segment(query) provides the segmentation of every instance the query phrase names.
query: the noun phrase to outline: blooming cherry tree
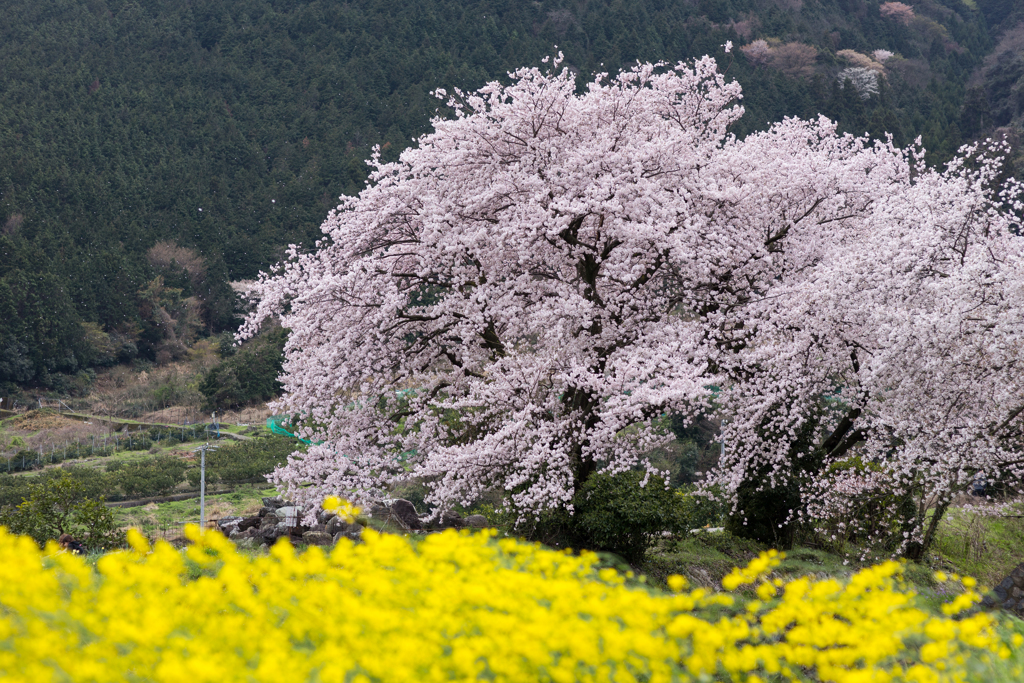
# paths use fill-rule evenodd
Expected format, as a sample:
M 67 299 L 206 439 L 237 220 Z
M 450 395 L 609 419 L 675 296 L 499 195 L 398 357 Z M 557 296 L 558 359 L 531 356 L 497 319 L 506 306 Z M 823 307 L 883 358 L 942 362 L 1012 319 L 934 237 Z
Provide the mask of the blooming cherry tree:
M 948 334 L 956 313 L 969 317 L 1016 311 L 1017 292 L 1000 288 L 1017 266 L 1015 239 L 974 174 L 958 168 L 945 176 L 917 168 L 903 151 L 836 134 L 832 122 L 788 120 L 738 141 L 727 127 L 741 115 L 739 85 L 727 83 L 708 57 L 691 64 L 638 66 L 616 76 L 600 75 L 581 92 L 569 70 L 520 69 L 509 81 L 450 98 L 455 117 L 441 120 L 394 164 L 373 158 L 371 179 L 359 197 L 345 198 L 324 224 L 325 239 L 309 254 L 294 249 L 290 260 L 254 287 L 257 305 L 242 331 L 247 335 L 272 314 L 290 329 L 280 410 L 299 416 L 302 434 L 316 443 L 275 472 L 274 480 L 299 502 L 314 503 L 327 494 L 370 495 L 413 475 L 430 482 L 429 501 L 444 508 L 497 488 L 522 516 L 570 505 L 575 491 L 593 473 L 647 466 L 642 455 L 669 438 L 655 424 L 668 412 L 696 415 L 717 407 L 729 413 L 730 449 L 719 477 L 730 496 L 756 471 L 780 479 L 792 454 L 790 436 L 822 392 L 837 395 L 850 420 L 816 421 L 820 438 L 881 444 L 882 436 L 934 417 L 939 403 L 913 403 L 923 413 L 898 413 L 899 399 L 941 377 L 978 378 L 1011 360 L 1018 319 L 985 320 L 957 327 L 975 355 Z M 997 424 L 1017 384 L 972 406 L 972 423 Z M 944 432 L 912 447 L 922 453 L 967 439 Z M 936 336 L 924 338 L 920 307 L 928 305 Z M 964 263 L 936 259 L 960 248 Z M 960 365 L 947 371 L 942 366 L 954 351 Z
M 956 494 L 997 478 L 1019 483 L 1024 473 L 1020 417 L 1024 410 L 1021 353 L 1024 348 L 1024 253 L 1017 220 L 1002 211 L 1005 204 L 1020 210 L 1017 184 L 1011 180 L 999 192 L 991 191 L 999 174 L 998 157 L 972 149 L 941 174 L 887 149 L 884 156 L 894 161 L 885 184 L 863 188 L 871 194 L 814 259 L 775 282 L 767 295 L 743 307 L 742 348 L 728 361 L 732 378 L 720 398 L 728 420 L 723 432 L 730 446 L 714 479 L 725 488 L 743 518 L 742 488 L 779 496 L 796 479 L 798 491 L 776 527 L 801 517 L 813 524 L 840 519 L 838 530 L 891 542 L 891 532 L 898 532 L 897 547 L 913 556 L 925 551 L 946 508 Z M 879 519 L 889 519 L 897 527 L 878 525 Z

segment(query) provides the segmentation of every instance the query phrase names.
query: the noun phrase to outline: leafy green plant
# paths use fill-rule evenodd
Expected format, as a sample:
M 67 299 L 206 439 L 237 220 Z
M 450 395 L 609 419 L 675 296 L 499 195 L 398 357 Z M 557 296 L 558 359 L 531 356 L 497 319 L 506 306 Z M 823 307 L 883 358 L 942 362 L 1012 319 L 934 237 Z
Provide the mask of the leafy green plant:
M 48 540 L 55 540 L 62 534 L 70 534 L 90 549 L 108 548 L 118 543 L 120 534 L 110 510 L 102 504 L 102 500 L 86 497 L 86 486 L 66 471 L 57 476 L 46 478 L 39 483 L 29 484 L 26 498 L 18 506 L 7 505 L 0 509 L 0 524 L 13 532 L 30 536 L 42 545 Z
M 680 529 L 684 531 L 687 530 L 722 526 L 727 512 L 726 506 L 721 502 L 706 496 L 694 494 L 696 487 L 692 485 L 686 485 L 677 489 L 675 493 Z
M 248 483 L 264 481 L 266 476 L 277 466 L 284 463 L 290 453 L 294 452 L 299 445 L 292 439 L 272 437 L 224 446 L 216 450 L 207 451 L 206 460 L 206 471 L 207 483 L 223 482 L 228 483 Z M 199 486 L 200 471 L 197 465 L 189 470 L 186 476 L 191 486 Z
M 172 456 L 159 456 L 153 459 L 143 462 L 125 464 L 113 472 L 114 481 L 127 498 L 143 497 L 157 495 L 162 495 L 168 493 L 184 479 L 187 464 L 181 460 Z
M 264 332 L 210 370 L 199 386 L 199 390 L 205 398 L 203 406 L 205 410 L 222 410 L 272 398 L 282 390 L 277 378 L 282 373 L 283 349 L 288 332 L 279 326 Z
M 646 473 L 632 471 L 612 475 L 601 473 L 591 476 L 578 491 L 574 499 L 575 514 L 571 526 L 578 543 L 588 549 L 614 552 L 631 562 L 640 562 L 659 532 L 678 530 L 683 519 L 681 503 L 682 498 L 666 487 L 663 479 L 652 475 L 641 489 L 640 484 Z

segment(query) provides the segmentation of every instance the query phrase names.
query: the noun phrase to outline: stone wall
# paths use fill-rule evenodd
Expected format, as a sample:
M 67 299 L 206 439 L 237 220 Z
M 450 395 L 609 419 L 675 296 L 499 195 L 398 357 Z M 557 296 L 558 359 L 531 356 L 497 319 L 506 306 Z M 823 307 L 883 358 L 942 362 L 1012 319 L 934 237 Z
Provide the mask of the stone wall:
M 982 604 L 990 608 L 1000 608 L 1012 612 L 1018 616 L 1024 618 L 1024 563 L 1017 567 L 985 597 Z

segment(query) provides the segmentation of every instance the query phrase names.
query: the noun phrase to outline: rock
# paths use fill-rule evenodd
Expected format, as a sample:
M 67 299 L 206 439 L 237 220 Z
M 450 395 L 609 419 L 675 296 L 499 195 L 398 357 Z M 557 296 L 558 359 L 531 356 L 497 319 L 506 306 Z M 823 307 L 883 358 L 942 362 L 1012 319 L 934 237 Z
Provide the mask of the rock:
M 237 529 L 239 524 L 243 521 L 243 517 L 234 516 L 230 517 L 227 517 L 217 520 L 217 526 L 224 534 L 229 534 Z
M 343 519 L 337 516 L 333 516 L 325 525 L 324 531 L 333 536 L 347 527 L 348 523 Z
M 982 603 L 986 608 L 1000 608 L 1015 613 L 1020 616 L 1024 616 L 1024 563 L 1018 566 L 987 595 L 983 598 Z
M 337 513 L 322 509 L 317 512 L 317 520 L 319 524 L 325 525 L 333 518 L 337 517 Z
M 322 546 L 332 544 L 333 540 L 332 536 L 322 531 L 307 531 L 302 536 L 302 542 L 308 545 L 318 545 Z
M 464 526 L 475 528 L 485 528 L 489 526 L 489 522 L 485 516 L 477 514 L 478 515 L 471 515 L 466 517 L 463 521 Z
M 263 506 L 269 509 L 274 510 L 278 508 L 283 507 L 286 505 L 285 501 L 280 497 L 263 497 L 262 502 Z
M 283 534 L 288 535 L 288 528 L 273 515 L 268 515 L 256 534 L 258 536 L 266 540 L 271 542 Z M 269 522 L 265 520 L 271 520 Z
M 251 528 L 259 528 L 262 522 L 262 518 L 258 516 L 246 518 L 243 521 L 239 523 L 237 527 L 238 531 L 244 531 Z
M 397 499 L 390 505 L 390 518 L 398 522 L 405 528 L 412 530 L 417 530 L 422 528 L 422 524 L 419 519 L 414 505 L 410 501 L 402 499 Z
M 438 526 L 441 528 L 453 528 L 458 529 L 464 527 L 464 522 L 461 516 L 457 512 L 451 511 L 444 511 L 441 515 L 438 521 Z
M 338 533 L 340 533 L 346 537 L 355 540 L 360 540 L 363 534 L 364 528 L 361 524 L 355 523 L 350 523 L 341 528 Z
M 333 535 L 333 541 L 336 543 L 345 538 L 355 541 L 360 541 L 364 528 L 358 524 L 352 524 L 347 526 L 347 528 L 339 531 Z
M 390 507 L 380 502 L 372 502 L 368 510 L 370 516 L 376 519 L 386 520 L 391 515 L 391 511 Z
M 274 527 L 281 521 L 279 517 L 275 514 L 271 513 L 263 517 L 260 525 L 261 529 L 265 527 Z
M 236 547 L 240 549 L 252 549 L 258 547 L 260 544 L 258 540 L 254 538 L 250 537 L 243 537 L 235 540 Z
M 1012 571 L 1008 578 L 1013 581 L 1014 584 L 1019 587 L 1024 588 L 1024 564 L 1020 565 Z

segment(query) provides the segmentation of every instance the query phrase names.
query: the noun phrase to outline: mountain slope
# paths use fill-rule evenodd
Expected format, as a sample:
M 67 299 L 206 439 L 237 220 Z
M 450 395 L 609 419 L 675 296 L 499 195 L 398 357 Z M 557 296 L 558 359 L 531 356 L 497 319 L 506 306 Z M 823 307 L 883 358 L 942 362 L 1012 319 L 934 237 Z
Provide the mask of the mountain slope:
M 436 87 L 470 89 L 559 50 L 584 76 L 640 60 L 682 60 L 709 53 L 744 86 L 746 115 L 735 129 L 739 136 L 788 115 L 833 117 L 844 130 L 881 137 L 888 131 L 902 145 L 921 135 L 934 163 L 949 157 L 964 140 L 962 109 L 967 80 L 993 45 L 987 22 L 1008 20 L 1002 6 L 979 12 L 960 0 L 914 2 L 908 16 L 877 0 L 642 0 L 579 3 L 429 0 L 411 2 L 299 0 L 206 0 L 196 3 L 161 0 L 12 0 L 0 17 L 0 322 L 0 362 L 0 381 L 67 388 L 65 376 L 92 365 L 123 362 L 137 355 L 154 360 L 172 359 L 195 337 L 231 328 L 233 298 L 226 281 L 248 278 L 280 259 L 288 242 L 311 244 L 338 195 L 360 190 L 371 145 L 380 144 L 390 158 L 426 129 L 439 104 L 429 93 Z M 877 49 L 895 53 L 871 74 L 850 71 Z M 728 39 L 738 47 L 727 56 L 720 46 Z M 761 56 L 750 50 L 764 40 Z

